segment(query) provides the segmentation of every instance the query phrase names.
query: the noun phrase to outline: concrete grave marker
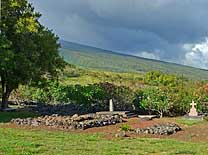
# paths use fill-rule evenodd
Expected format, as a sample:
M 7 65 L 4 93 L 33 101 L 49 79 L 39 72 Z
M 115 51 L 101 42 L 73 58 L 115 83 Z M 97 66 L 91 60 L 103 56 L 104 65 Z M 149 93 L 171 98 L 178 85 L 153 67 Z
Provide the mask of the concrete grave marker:
M 109 101 L 109 111 L 111 112 L 115 111 L 114 110 L 113 100 L 111 98 Z
M 195 107 L 197 105 L 192 99 L 192 103 L 190 105 L 192 106 L 188 115 L 191 116 L 198 116 L 198 113 Z

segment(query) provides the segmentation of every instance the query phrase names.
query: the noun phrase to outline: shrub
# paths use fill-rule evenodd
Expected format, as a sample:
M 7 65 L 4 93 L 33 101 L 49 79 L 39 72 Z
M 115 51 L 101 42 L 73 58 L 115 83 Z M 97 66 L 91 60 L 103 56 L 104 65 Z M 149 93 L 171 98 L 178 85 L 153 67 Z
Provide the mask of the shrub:
M 106 100 L 113 99 L 114 105 L 116 110 L 133 110 L 133 102 L 135 98 L 135 92 L 131 89 L 129 87 L 123 86 L 119 86 L 106 82 L 104 83 L 99 83 L 99 86 L 104 90 L 106 95 L 105 98 Z
M 125 124 L 126 125 L 122 125 L 120 128 L 122 132 L 123 131 L 126 132 L 131 130 L 131 127 L 130 126 Z
M 99 85 L 95 84 L 91 84 L 89 85 L 83 86 L 79 85 L 71 86 L 67 86 L 67 95 L 69 99 L 71 102 L 79 104 L 84 106 L 89 109 L 95 104 L 99 104 L 100 107 L 102 107 L 103 100 L 105 99 L 106 95 L 104 91 Z
M 190 108 L 190 104 L 193 99 L 194 99 L 193 94 L 194 90 L 193 86 L 191 89 L 187 87 L 188 88 L 175 87 L 177 88 L 169 88 L 168 96 L 170 104 L 169 113 L 170 116 L 180 116 L 188 113 Z
M 208 116 L 205 116 L 203 119 L 206 121 L 208 121 Z
M 178 79 L 175 75 L 169 74 L 165 74 L 159 71 L 152 71 L 147 73 L 146 72 L 145 78 L 145 82 L 148 84 L 155 86 L 168 86 L 172 87 L 177 85 L 178 83 Z
M 153 87 L 148 87 L 143 90 L 141 103 L 140 103 L 142 107 L 143 108 L 148 111 L 151 112 L 156 112 L 161 116 L 159 117 L 163 117 L 163 114 L 168 112 L 169 106 L 170 106 L 167 95 L 167 91 L 168 90 L 159 88 Z
M 148 87 L 137 91 L 136 96 L 137 94 L 137 99 L 135 100 L 141 109 L 143 109 L 150 113 L 155 113 L 155 112 L 161 115 L 165 114 L 169 116 L 180 116 L 185 114 L 189 112 L 190 106 L 191 101 L 193 100 L 197 101 L 197 98 L 193 95 L 195 90 L 193 86 L 192 88 L 186 87 L 182 87 L 184 88 L 178 87 Z M 203 104 L 198 104 L 197 107 L 200 112 L 201 110 L 201 105 Z

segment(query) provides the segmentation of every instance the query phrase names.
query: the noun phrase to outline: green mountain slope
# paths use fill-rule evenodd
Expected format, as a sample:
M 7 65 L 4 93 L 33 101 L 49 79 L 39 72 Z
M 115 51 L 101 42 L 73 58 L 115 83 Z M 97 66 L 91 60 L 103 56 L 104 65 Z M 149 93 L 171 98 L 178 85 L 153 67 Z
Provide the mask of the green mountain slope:
M 157 70 L 168 73 L 176 74 L 181 76 L 182 75 L 189 77 L 193 79 L 208 79 L 208 70 L 205 70 L 171 63 L 155 60 L 138 57 L 127 55 L 117 53 L 97 48 L 78 44 L 64 41 L 60 41 L 62 47 L 60 51 L 61 56 L 63 56 L 66 62 L 85 68 L 104 70 L 108 71 L 123 72 L 145 72 L 150 71 Z

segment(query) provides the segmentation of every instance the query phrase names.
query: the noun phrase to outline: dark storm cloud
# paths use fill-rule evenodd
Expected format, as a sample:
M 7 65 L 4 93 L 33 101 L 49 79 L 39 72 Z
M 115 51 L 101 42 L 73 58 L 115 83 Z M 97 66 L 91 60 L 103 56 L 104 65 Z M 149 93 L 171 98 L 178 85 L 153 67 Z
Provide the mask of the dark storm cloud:
M 148 56 L 154 56 L 161 60 L 172 61 L 182 63 L 190 62 L 187 60 L 187 53 L 192 51 L 192 49 L 184 48 L 184 45 L 192 45 L 201 43 L 208 35 L 208 8 L 208 0 L 61 0 L 57 1 L 53 0 L 31 0 L 37 10 L 43 14 L 41 21 L 48 27 L 52 29 L 63 39 L 71 41 L 90 45 L 121 52 L 144 56 L 144 52 Z

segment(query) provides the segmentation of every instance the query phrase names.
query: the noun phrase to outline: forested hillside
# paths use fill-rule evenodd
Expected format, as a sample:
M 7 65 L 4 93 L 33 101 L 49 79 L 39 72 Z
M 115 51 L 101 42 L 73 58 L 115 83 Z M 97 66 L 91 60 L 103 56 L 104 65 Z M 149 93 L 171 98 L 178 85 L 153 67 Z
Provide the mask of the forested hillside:
M 180 65 L 161 61 L 126 55 L 117 53 L 114 52 L 88 46 L 73 43 L 64 41 L 61 41 L 61 43 L 62 47 L 60 51 L 61 54 L 68 63 L 76 65 L 81 67 L 93 69 L 97 69 L 106 71 L 125 72 L 143 72 L 154 71 L 156 70 L 168 73 L 176 74 L 180 76 L 184 75 L 184 76 L 195 79 L 199 79 L 203 80 L 208 78 L 208 71 L 187 66 Z

